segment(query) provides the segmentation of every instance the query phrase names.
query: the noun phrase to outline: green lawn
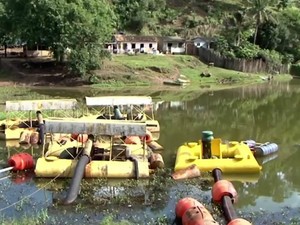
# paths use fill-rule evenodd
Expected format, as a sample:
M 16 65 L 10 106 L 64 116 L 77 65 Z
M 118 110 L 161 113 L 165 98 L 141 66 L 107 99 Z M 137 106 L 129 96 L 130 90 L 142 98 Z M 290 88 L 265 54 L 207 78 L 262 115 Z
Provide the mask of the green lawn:
M 230 82 L 236 84 L 244 84 L 262 82 L 264 81 L 260 77 L 266 77 L 266 74 L 256 74 L 246 73 L 215 67 L 209 67 L 205 64 L 200 61 L 196 57 L 192 56 L 184 55 L 145 55 L 142 54 L 138 55 L 132 55 L 134 56 L 122 55 L 114 56 L 112 60 L 113 64 L 117 64 L 125 66 L 133 70 L 141 70 L 153 67 L 164 69 L 167 69 L 171 71 L 176 69 L 180 74 L 184 75 L 191 80 L 192 85 L 209 84 L 220 85 Z M 200 77 L 200 74 L 204 72 L 205 73 L 209 73 L 213 76 L 209 77 Z M 280 75 L 275 78 L 280 77 L 280 79 L 288 79 L 291 77 Z

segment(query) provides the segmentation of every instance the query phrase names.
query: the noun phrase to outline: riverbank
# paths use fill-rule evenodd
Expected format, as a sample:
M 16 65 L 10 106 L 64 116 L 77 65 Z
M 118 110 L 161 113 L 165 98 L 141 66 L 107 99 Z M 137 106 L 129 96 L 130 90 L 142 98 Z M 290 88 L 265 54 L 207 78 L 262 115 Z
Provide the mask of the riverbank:
M 110 59 L 104 61 L 101 69 L 93 72 L 94 76 L 89 76 L 83 79 L 79 77 L 75 77 L 71 75 L 66 71 L 65 66 L 56 64 L 52 59 L 46 58 L 32 58 L 28 59 L 20 58 L 1 58 L 0 86 L 5 86 L 9 85 L 18 86 L 79 86 L 106 87 L 126 87 L 131 86 L 135 87 L 154 86 L 171 87 L 163 84 L 166 81 L 175 81 L 180 77 L 186 77 L 190 82 L 188 85 L 189 89 L 197 89 L 200 87 L 221 88 L 227 85 L 242 85 L 265 82 L 268 81 L 268 75 L 264 74 L 256 74 L 244 73 L 237 71 L 228 70 L 207 65 L 198 60 L 196 57 L 184 55 L 142 55 L 115 55 Z M 293 78 L 289 75 L 276 75 L 271 79 L 280 80 L 285 80 Z

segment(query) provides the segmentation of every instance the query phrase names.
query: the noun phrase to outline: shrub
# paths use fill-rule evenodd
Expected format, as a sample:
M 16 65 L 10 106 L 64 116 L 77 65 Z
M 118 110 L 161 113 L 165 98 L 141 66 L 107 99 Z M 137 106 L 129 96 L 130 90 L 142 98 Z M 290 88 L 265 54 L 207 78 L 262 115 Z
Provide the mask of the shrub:
M 296 76 L 300 76 L 300 64 L 292 64 L 290 70 L 290 74 Z

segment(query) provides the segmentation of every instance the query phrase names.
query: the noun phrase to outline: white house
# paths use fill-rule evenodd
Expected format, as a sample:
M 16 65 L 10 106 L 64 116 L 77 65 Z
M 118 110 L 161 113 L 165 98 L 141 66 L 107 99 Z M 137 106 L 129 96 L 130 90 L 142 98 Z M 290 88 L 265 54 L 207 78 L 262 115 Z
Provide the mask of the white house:
M 108 50 L 114 53 L 133 53 L 137 52 L 146 53 L 154 53 L 157 51 L 158 45 L 158 38 L 154 36 L 138 36 L 119 34 L 117 34 L 113 36 L 113 38 L 112 43 L 110 43 L 106 44 Z
M 168 37 L 164 37 L 162 40 L 162 50 L 164 53 L 175 54 L 184 54 L 186 50 L 185 45 L 185 39 L 182 38 L 177 36 L 170 36 Z
M 198 48 L 202 47 L 205 48 L 210 48 L 210 44 L 212 41 L 210 39 L 202 37 L 196 37 L 191 40 L 193 41 L 195 46 Z

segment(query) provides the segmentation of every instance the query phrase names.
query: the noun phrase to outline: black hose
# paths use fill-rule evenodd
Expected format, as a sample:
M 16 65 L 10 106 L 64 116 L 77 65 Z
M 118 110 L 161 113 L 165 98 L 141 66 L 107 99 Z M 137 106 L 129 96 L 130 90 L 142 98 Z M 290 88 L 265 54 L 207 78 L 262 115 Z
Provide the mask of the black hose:
M 231 197 L 227 196 L 224 196 L 222 199 L 222 208 L 224 213 L 225 219 L 226 219 L 228 223 L 229 222 L 237 218 L 238 218 L 232 203 L 232 201 Z
M 139 171 L 138 160 L 135 158 L 131 156 L 127 158 L 134 163 L 134 167 L 135 179 L 138 180 L 139 176 Z
M 67 196 L 64 201 L 64 204 L 70 204 L 75 201 L 79 193 L 80 185 L 82 179 L 84 175 L 86 165 L 90 162 L 90 157 L 86 155 L 83 155 L 78 161 L 78 162 L 75 169 L 74 174 L 72 178 L 71 184 L 67 194 Z
M 226 219 L 228 223 L 234 219 L 238 218 L 234 208 L 233 206 L 232 199 L 230 196 L 223 196 L 222 199 L 222 203 L 221 203 L 225 218 Z M 217 168 L 213 170 L 212 173 L 214 180 L 214 182 L 216 182 L 220 180 L 222 180 L 222 171 L 219 169 Z
M 219 169 L 217 168 L 213 170 L 212 173 L 214 180 L 214 182 L 216 182 L 222 179 L 222 171 Z

